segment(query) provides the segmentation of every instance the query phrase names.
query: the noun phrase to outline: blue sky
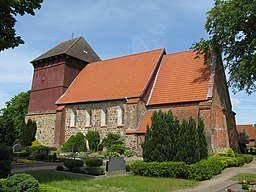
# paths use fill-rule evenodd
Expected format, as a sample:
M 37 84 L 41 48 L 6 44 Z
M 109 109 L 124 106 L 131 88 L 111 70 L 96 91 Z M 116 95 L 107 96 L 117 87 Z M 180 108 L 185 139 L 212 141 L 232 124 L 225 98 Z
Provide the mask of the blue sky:
M 73 33 L 75 37 L 79 36 L 83 36 L 102 59 L 106 59 L 120 56 L 164 47 L 170 53 L 187 50 L 191 47 L 191 45 L 201 37 L 207 37 L 204 27 L 206 16 L 206 12 L 212 8 L 213 4 L 213 0 L 181 0 L 177 1 L 171 0 L 141 0 L 137 1 L 133 0 L 87 0 L 89 1 L 79 0 L 74 1 L 66 0 L 45 0 L 42 5 L 41 9 L 37 11 L 35 16 L 26 15 L 24 16 L 17 16 L 17 22 L 15 27 L 18 33 L 26 43 L 14 49 L 10 49 L 0 52 L 0 108 L 4 108 L 5 102 L 20 92 L 29 90 L 31 87 L 33 68 L 30 61 L 64 40 L 70 39 Z M 233 105 L 233 110 L 237 113 L 236 118 L 237 124 L 256 123 L 256 92 L 248 97 L 243 91 L 235 95 L 230 91 Z

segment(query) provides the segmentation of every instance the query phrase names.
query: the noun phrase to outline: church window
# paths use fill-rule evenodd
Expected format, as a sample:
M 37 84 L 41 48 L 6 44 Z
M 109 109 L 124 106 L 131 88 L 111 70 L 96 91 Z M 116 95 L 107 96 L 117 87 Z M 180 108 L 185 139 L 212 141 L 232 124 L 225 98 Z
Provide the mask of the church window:
M 120 107 L 118 107 L 117 110 L 117 125 L 123 125 L 124 123 L 124 109 Z
M 86 110 L 85 113 L 85 126 L 91 126 L 92 124 L 92 111 L 91 110 L 89 111 Z
M 107 121 L 108 117 L 107 110 L 105 110 L 101 109 L 101 126 L 103 126 L 107 125 Z
M 71 110 L 70 119 L 70 127 L 72 127 L 76 126 L 77 117 L 77 113 L 76 110 Z

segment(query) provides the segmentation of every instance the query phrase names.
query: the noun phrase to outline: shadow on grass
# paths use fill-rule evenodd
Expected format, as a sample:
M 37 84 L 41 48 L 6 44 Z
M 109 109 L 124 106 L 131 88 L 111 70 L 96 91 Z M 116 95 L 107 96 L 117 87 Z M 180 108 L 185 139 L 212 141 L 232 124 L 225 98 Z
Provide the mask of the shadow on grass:
M 91 178 L 86 178 L 82 176 L 72 175 L 66 174 L 61 172 L 51 171 L 29 171 L 31 172 L 26 172 L 36 178 L 40 183 L 47 183 L 56 181 L 73 180 L 78 180 L 76 181 L 84 180 L 88 180 Z

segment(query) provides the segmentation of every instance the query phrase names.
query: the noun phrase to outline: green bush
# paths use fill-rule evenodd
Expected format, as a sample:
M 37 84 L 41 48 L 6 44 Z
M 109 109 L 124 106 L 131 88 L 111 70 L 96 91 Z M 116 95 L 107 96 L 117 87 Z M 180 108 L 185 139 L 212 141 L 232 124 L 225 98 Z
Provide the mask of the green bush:
M 64 167 L 62 165 L 58 165 L 56 168 L 57 171 L 64 171 Z
M 165 113 L 160 110 L 154 112 L 151 118 L 151 127 L 147 126 L 144 143 L 142 144 L 143 152 L 143 157 L 144 161 L 149 162 L 166 162 L 170 161 L 177 162 L 186 162 L 187 164 L 191 164 L 200 161 L 208 156 L 206 139 L 204 132 L 204 126 L 203 122 L 199 119 L 198 128 L 196 122 L 191 116 L 188 122 L 183 119 L 182 123 L 175 117 L 173 116 L 171 111 Z
M 45 146 L 28 146 L 24 148 L 24 151 L 28 153 L 32 156 L 35 157 L 38 153 L 39 155 L 42 151 L 46 151 L 47 156 L 50 150 L 49 147 Z
M 127 151 L 127 149 L 124 153 L 125 157 L 131 157 L 135 155 L 130 151 Z
M 75 135 L 72 135 L 64 144 L 62 149 L 61 150 L 65 152 L 76 152 L 85 151 L 87 150 L 85 142 L 85 138 L 83 134 L 84 133 L 79 132 Z
M 251 163 L 249 162 L 253 161 L 253 155 L 247 154 L 240 154 L 236 156 L 243 157 L 245 162 L 246 163 Z
M 131 165 L 131 169 L 134 174 L 137 175 L 149 176 L 160 177 L 181 178 L 187 178 L 187 174 L 189 166 L 185 163 L 183 162 L 149 162 L 137 161 Z
M 37 126 L 36 122 L 30 119 L 28 119 L 28 122 L 26 124 L 23 128 L 23 130 L 21 136 L 21 141 L 24 146 L 31 146 L 33 141 L 35 141 L 35 137 L 37 128 Z
M 107 148 L 108 149 L 113 145 L 117 144 L 122 145 L 124 145 L 124 138 L 120 136 L 122 135 L 112 133 L 108 133 L 107 135 L 108 136 L 104 138 L 102 142 L 103 146 Z
M 98 131 L 88 131 L 87 136 L 86 134 L 86 138 L 88 141 L 90 150 L 92 151 L 96 151 L 98 150 L 98 146 L 100 142 L 100 136 Z
M 5 192 L 6 190 L 6 180 L 8 179 L 0 179 L 0 192 Z
M 211 178 L 215 175 L 220 174 L 223 168 L 223 164 L 220 161 L 212 159 L 208 159 L 206 160 L 202 160 L 194 164 L 192 164 L 189 166 L 188 177 L 189 179 L 201 181 L 210 179 Z
M 116 152 L 122 155 L 123 153 L 124 155 L 125 150 L 125 146 L 120 144 L 115 144 L 113 145 L 109 148 L 110 153 L 111 152 Z
M 57 154 L 55 153 L 51 154 L 53 155 L 48 155 L 48 160 L 50 161 L 54 161 L 54 163 L 57 159 Z
M 242 156 L 238 156 L 236 157 L 237 161 L 236 167 L 237 165 L 237 167 L 241 166 L 245 164 L 245 160 Z
M 6 184 L 7 192 L 15 191 L 16 192 L 39 192 L 39 183 L 35 178 L 28 174 L 24 174 L 24 173 L 22 174 L 15 174 L 7 179 L 6 182 Z
M 105 152 L 105 157 L 120 157 L 121 156 L 120 153 L 114 152 L 107 152 L 106 154 Z
M 126 172 L 130 172 L 131 170 L 131 165 L 130 164 L 126 164 L 125 167 Z
M 103 160 L 101 159 L 86 159 L 85 164 L 89 167 L 99 167 L 103 165 Z
M 11 171 L 12 155 L 12 151 L 11 147 L 8 146 L 4 144 L 0 144 L 0 155 L 1 153 L 0 158 L 0 178 L 5 178 L 9 176 L 7 175 L 9 175 Z
M 235 157 L 235 154 L 232 148 L 229 148 L 227 149 L 225 154 L 227 155 L 225 156 Z
M 104 169 L 100 167 L 89 167 L 88 166 L 87 171 L 88 174 L 97 176 L 100 175 L 104 175 Z
M 43 153 L 38 153 L 40 154 L 36 154 L 35 157 L 36 160 L 47 160 L 48 158 L 48 156 L 47 155 Z
M 209 159 L 213 159 L 221 162 L 223 166 L 223 169 L 227 167 L 235 167 L 237 163 L 237 159 L 234 157 L 224 156 L 220 155 L 216 155 L 214 156 L 209 158 Z
M 73 173 L 81 173 L 81 168 L 79 167 L 74 167 L 72 170 Z
M 67 167 L 71 172 L 74 167 L 82 167 L 84 163 L 82 160 L 69 159 L 64 161 L 64 166 Z

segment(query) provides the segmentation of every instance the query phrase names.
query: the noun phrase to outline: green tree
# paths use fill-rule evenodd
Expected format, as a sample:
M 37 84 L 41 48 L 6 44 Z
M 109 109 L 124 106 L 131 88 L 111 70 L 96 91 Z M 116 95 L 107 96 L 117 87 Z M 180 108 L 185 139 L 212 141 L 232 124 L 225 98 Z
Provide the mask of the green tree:
M 0 3 L 0 52 L 4 50 L 5 49 L 17 47 L 20 44 L 24 44 L 24 42 L 21 38 L 20 36 L 16 36 L 16 31 L 14 28 L 16 21 L 15 17 L 17 14 L 22 15 L 26 14 L 35 15 L 34 9 L 39 9 L 41 8 L 41 4 L 44 0 L 29 0 L 31 1 L 25 0 L 1 0 Z
M 244 90 L 249 94 L 256 91 L 256 53 L 255 55 L 256 47 L 256 0 L 215 0 L 215 5 L 207 14 L 207 20 L 205 26 L 205 28 L 209 35 L 209 40 L 201 39 L 198 43 L 193 44 L 192 49 L 199 50 L 198 54 L 204 54 L 206 60 L 210 58 L 210 47 L 218 55 L 224 55 L 225 65 L 229 70 L 229 84 L 232 88 L 234 92 Z
M 98 146 L 100 142 L 100 136 L 98 131 L 88 131 L 87 136 L 86 134 L 86 138 L 88 141 L 90 150 L 95 151 L 97 151 Z
M 172 115 L 171 111 L 164 113 L 161 110 L 157 112 L 154 112 L 151 118 L 151 126 L 147 126 L 144 143 L 142 144 L 143 152 L 143 157 L 144 161 L 149 162 L 158 161 L 156 162 L 177 161 L 181 161 L 185 162 L 189 164 L 194 163 L 199 161 L 203 158 L 205 158 L 205 148 L 207 151 L 207 145 L 205 137 L 199 134 L 204 134 L 204 127 L 202 122 L 200 119 L 197 126 L 195 121 L 192 117 L 187 121 L 183 120 L 181 124 L 177 118 Z M 199 140 L 203 139 L 203 141 Z
M 28 108 L 30 95 L 30 91 L 26 91 L 28 92 L 22 92 L 19 94 L 13 97 L 10 101 L 6 102 L 6 107 L 2 109 L 1 108 L 0 114 L 1 112 L 0 120 L 0 124 L 3 128 L 2 132 L 6 133 L 7 132 L 11 132 L 7 129 L 10 129 L 10 124 L 12 123 L 14 127 L 14 131 L 11 127 L 12 131 L 12 133 L 11 133 L 15 139 L 13 140 L 20 138 L 22 133 L 23 129 L 26 125 L 25 121 L 25 117 L 28 112 Z
M 151 126 L 147 126 L 147 130 L 145 136 L 145 140 L 143 144 L 142 143 L 144 161 L 149 162 L 156 161 L 161 162 L 168 161 L 172 161 L 176 159 L 178 138 L 180 125 L 179 126 L 179 121 L 174 117 L 173 116 L 171 112 L 165 113 L 164 114 L 161 110 L 157 112 L 155 111 L 152 116 L 150 121 L 152 121 Z
M 36 122 L 31 120 L 32 119 L 29 119 L 26 125 L 23 130 L 23 132 L 21 136 L 21 141 L 24 146 L 31 146 L 33 141 L 35 141 L 35 137 L 37 128 Z
M 63 151 L 67 152 L 86 151 L 85 136 L 84 137 L 83 133 L 79 132 L 75 135 L 72 135 L 64 144 L 62 150 Z
M 107 137 L 105 137 L 102 141 L 103 146 L 107 148 L 108 149 L 112 148 L 111 147 L 111 146 L 116 145 L 124 145 L 124 138 L 119 134 L 117 134 L 109 132 L 107 135 Z
M 204 129 L 204 124 L 202 119 L 200 118 L 199 118 L 197 127 L 198 141 L 199 147 L 200 159 L 203 159 L 208 157 L 208 151 L 206 137 Z

